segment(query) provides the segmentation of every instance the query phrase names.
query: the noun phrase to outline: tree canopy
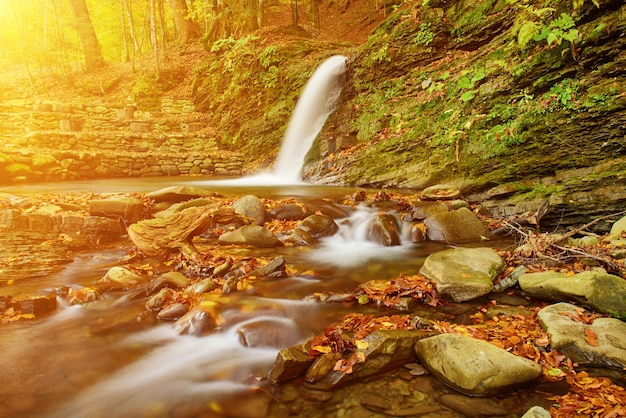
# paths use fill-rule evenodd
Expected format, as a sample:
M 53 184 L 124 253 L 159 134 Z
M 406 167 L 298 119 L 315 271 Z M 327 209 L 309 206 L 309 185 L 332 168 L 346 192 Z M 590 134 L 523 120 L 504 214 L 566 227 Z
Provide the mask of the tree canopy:
M 23 65 L 31 78 L 52 75 L 68 76 L 77 71 L 92 71 L 105 65 L 131 61 L 139 54 L 154 52 L 157 73 L 159 68 L 159 60 L 165 59 L 160 51 L 169 43 L 187 43 L 200 40 L 209 47 L 216 40 L 232 36 L 244 36 L 262 27 L 265 21 L 264 17 L 269 8 L 291 10 L 292 24 L 297 25 L 305 14 L 312 26 L 319 27 L 318 3 L 314 0 L 282 0 L 270 4 L 265 0 L 166 0 L 2 0 L 0 11 L 0 66 Z

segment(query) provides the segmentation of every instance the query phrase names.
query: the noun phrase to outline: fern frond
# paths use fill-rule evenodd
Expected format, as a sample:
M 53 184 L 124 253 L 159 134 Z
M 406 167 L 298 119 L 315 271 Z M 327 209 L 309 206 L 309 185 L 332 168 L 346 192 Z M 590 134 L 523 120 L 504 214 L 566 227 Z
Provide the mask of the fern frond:
M 520 49 L 524 49 L 533 38 L 533 37 L 539 33 L 539 26 L 537 23 L 530 21 L 526 21 L 520 28 L 518 32 L 517 39 L 518 44 Z

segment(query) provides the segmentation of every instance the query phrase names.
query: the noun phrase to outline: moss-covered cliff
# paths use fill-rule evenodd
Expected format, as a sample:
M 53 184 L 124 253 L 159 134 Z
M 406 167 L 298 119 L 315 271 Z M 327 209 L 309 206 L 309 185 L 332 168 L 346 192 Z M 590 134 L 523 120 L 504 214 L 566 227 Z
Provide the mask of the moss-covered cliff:
M 363 45 L 329 45 L 283 32 L 280 42 L 274 42 L 266 35 L 235 41 L 225 41 L 214 45 L 211 54 L 215 57 L 199 70 L 195 90 L 200 107 L 212 113 L 224 144 L 247 152 L 250 160 L 270 164 L 277 150 L 295 100 L 311 72 L 323 58 L 338 52 L 349 56 L 351 76 L 337 111 L 330 117 L 305 166 L 305 178 L 317 182 L 382 187 L 393 186 L 419 188 L 438 182 L 455 182 L 466 195 L 506 214 L 534 210 L 544 198 L 550 199 L 554 218 L 572 211 L 594 214 L 614 210 L 626 201 L 626 47 L 626 6 L 619 0 L 532 1 L 476 0 L 403 1 L 372 33 Z

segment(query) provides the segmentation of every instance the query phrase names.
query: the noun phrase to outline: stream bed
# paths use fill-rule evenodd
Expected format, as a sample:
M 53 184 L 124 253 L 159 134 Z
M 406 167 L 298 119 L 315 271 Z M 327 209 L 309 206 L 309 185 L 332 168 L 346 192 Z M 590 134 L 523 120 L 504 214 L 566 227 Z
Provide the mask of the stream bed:
M 308 391 L 295 382 L 271 386 L 265 380 L 280 349 L 305 341 L 350 312 L 379 315 L 398 313 L 390 309 L 316 302 L 309 298 L 314 294 L 349 291 L 370 280 L 389 280 L 401 274 L 416 274 L 428 255 L 448 247 L 430 242 L 387 248 L 355 238 L 350 231 L 318 246 L 266 248 L 234 247 L 227 250 L 238 256 L 271 258 L 281 254 L 296 274 L 290 277 L 256 284 L 253 292 L 235 292 L 222 299 L 217 309 L 225 324 L 218 331 L 202 337 L 180 335 L 169 321 L 137 321 L 143 314 L 145 301 L 125 292 L 108 292 L 103 299 L 82 305 L 65 306 L 62 302 L 54 313 L 44 317 L 1 325 L 0 334 L 2 381 L 0 385 L 0 416 L 23 417 L 271 417 L 293 416 L 318 417 L 336 416 L 357 417 L 393 416 L 379 411 L 375 401 L 380 396 L 397 403 L 433 398 L 428 408 L 419 411 L 405 408 L 405 416 L 453 417 L 481 415 L 494 405 L 509 416 L 519 416 L 531 406 L 545 403 L 546 391 L 557 393 L 563 389 L 556 384 L 550 388 L 531 387 L 487 401 L 459 395 L 427 376 L 416 376 L 403 368 L 330 392 Z M 357 189 L 307 185 L 271 186 L 235 186 L 198 178 L 147 178 L 12 186 L 0 190 L 14 195 L 84 193 L 105 194 L 146 192 L 173 185 L 190 185 L 207 189 L 225 196 L 239 196 L 252 193 L 260 197 L 277 199 L 286 197 L 340 199 Z M 43 294 L 61 286 L 92 286 L 113 266 L 121 264 L 134 247 L 130 241 L 123 240 L 73 253 L 73 260 L 46 274 L 20 279 L 0 288 L 0 295 Z M 489 299 L 437 308 L 420 305 L 410 312 L 425 318 L 460 320 Z M 506 248 L 515 244 L 510 240 L 488 242 L 493 248 Z M 462 406 L 449 407 L 438 401 L 446 396 Z M 363 401 L 363 393 L 372 395 Z

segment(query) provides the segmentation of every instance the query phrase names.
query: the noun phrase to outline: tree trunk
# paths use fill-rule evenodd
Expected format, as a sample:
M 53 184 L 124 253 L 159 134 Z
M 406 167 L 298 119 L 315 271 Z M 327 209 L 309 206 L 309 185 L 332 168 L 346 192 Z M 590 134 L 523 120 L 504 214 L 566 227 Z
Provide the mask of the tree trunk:
M 101 51 L 101 47 L 95 33 L 86 2 L 86 0 L 70 0 L 70 4 L 72 8 L 76 21 L 77 30 L 85 59 L 86 71 L 92 71 L 106 65 Z
M 194 39 L 198 38 L 199 34 L 198 26 L 196 24 L 193 20 L 189 18 L 189 11 L 185 0 L 168 0 L 168 3 L 171 7 L 175 25 L 178 35 L 178 37 L 181 43 L 185 44 Z
M 150 17 L 149 15 L 150 23 L 150 37 L 153 49 L 154 56 L 155 62 L 155 69 L 158 77 L 160 76 L 161 70 L 160 72 L 159 52 L 158 40 L 156 22 L 156 4 L 154 3 L 158 0 L 150 0 Z
M 290 0 L 291 9 L 292 13 L 292 23 L 294 26 L 298 26 L 299 20 L 298 4 L 298 0 Z
M 308 3 L 308 13 L 309 17 L 312 27 L 318 30 L 320 29 L 320 17 L 319 13 L 318 0 L 309 0 Z
M 244 33 L 251 33 L 259 29 L 258 20 L 258 15 L 259 5 L 258 0 L 245 0 L 243 4 L 244 16 Z
M 232 14 L 229 6 L 225 4 L 220 0 L 212 0 L 210 14 L 211 16 L 208 23 L 207 31 L 205 37 L 207 44 L 209 48 L 216 40 L 228 37 L 231 33 L 232 21 Z

